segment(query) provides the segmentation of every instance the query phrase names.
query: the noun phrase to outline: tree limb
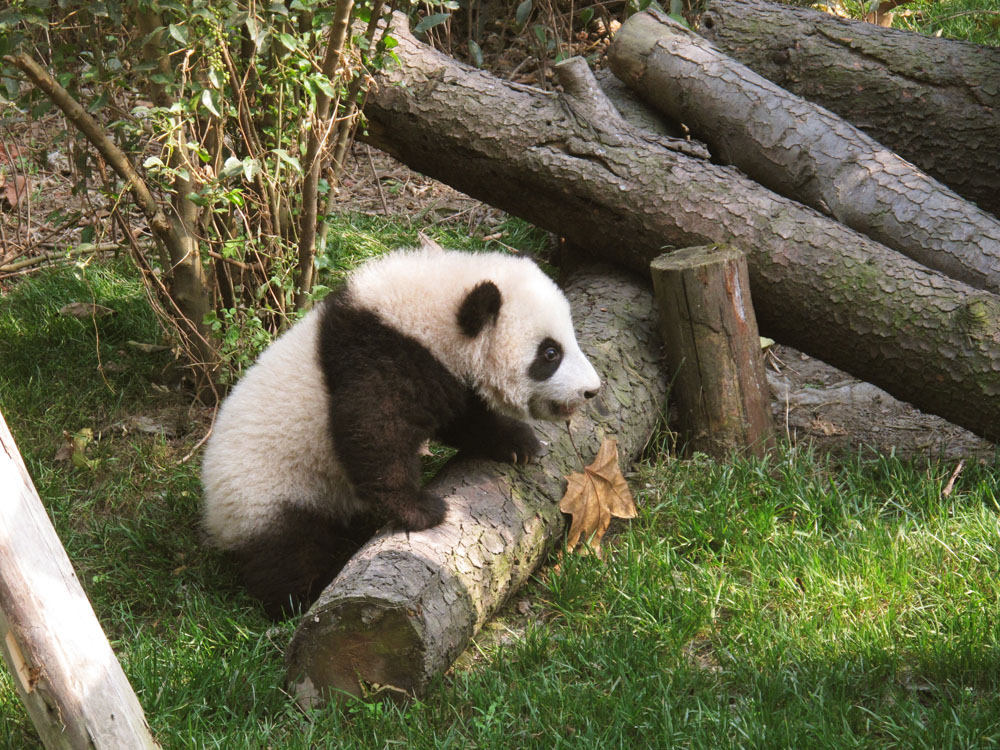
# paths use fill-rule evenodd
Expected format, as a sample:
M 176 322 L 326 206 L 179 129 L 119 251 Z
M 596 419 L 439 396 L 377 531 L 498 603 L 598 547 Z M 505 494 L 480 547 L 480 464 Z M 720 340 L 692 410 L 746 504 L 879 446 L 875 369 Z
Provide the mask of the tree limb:
M 945 275 L 995 293 L 1000 291 L 1000 220 L 968 202 L 831 112 L 789 93 L 718 51 L 713 45 L 661 13 L 649 10 L 631 16 L 617 33 L 608 53 L 611 70 L 663 113 L 690 126 L 695 136 L 708 143 L 717 159 L 734 165 L 766 187 L 832 215 L 837 220 Z
M 1000 192 L 997 181 L 1000 150 L 1000 48 L 882 28 L 807 8 L 756 0 L 711 0 L 701 17 L 699 33 L 729 55 L 781 87 L 833 111 L 980 207 L 1000 217 Z

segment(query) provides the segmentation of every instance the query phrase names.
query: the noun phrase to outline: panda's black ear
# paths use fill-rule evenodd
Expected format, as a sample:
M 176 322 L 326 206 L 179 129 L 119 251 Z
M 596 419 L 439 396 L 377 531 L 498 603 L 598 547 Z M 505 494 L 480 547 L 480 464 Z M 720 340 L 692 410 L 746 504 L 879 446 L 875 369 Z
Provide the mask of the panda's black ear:
M 502 302 L 502 297 L 496 284 L 491 281 L 483 281 L 474 287 L 463 300 L 458 312 L 458 324 L 463 334 L 471 338 L 475 337 L 489 324 L 496 321 Z

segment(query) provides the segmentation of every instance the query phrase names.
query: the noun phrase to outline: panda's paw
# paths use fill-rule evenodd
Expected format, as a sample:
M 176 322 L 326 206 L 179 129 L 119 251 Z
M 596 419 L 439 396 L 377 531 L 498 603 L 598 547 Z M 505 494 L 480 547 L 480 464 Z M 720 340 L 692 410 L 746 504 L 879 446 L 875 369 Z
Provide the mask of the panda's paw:
M 526 464 L 540 453 L 541 445 L 532 428 L 523 422 L 511 419 L 507 421 L 495 436 L 495 441 L 491 449 L 492 458 L 517 464 Z
M 447 509 L 447 505 L 442 499 L 431 493 L 421 490 L 416 497 L 413 502 L 399 506 L 395 509 L 397 517 L 397 526 L 406 531 L 419 531 L 433 527 L 443 522 Z

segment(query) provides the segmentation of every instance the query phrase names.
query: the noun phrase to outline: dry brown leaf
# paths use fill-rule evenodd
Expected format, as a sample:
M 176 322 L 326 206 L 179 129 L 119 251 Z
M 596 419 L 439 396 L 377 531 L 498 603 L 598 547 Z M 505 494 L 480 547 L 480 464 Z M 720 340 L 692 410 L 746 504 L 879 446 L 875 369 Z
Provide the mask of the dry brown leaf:
M 0 190 L 2 190 L 2 198 L 11 209 L 17 209 L 28 194 L 27 179 L 22 175 L 15 175 L 10 179 L 6 179 L 0 182 Z
M 834 436 L 847 434 L 845 429 L 836 424 L 822 419 L 815 416 L 809 425 L 809 429 L 815 433 L 820 433 L 826 436 Z
M 567 542 L 567 551 L 572 551 L 582 539 L 589 542 L 590 549 L 600 556 L 602 539 L 613 517 L 633 518 L 637 515 L 634 500 L 619 466 L 616 439 L 605 438 L 594 461 L 584 468 L 584 473 L 574 473 L 566 477 L 568 483 L 566 492 L 560 503 L 560 510 L 572 516 Z

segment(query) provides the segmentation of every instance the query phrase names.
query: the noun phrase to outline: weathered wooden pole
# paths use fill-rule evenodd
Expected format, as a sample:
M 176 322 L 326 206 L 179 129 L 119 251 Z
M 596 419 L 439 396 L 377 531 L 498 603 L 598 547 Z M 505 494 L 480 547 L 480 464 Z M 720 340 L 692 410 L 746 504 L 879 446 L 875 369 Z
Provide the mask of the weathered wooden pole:
M 39 498 L 7 426 L 0 413 L 0 650 L 13 676 L 14 683 L 46 748 L 132 750 L 158 747 L 151 734 L 140 705 L 115 656 Z
M 666 346 L 667 359 L 674 372 L 671 391 L 679 410 L 682 441 L 687 451 L 699 451 L 718 458 L 746 452 L 761 456 L 773 445 L 773 429 L 769 394 L 765 377 L 758 330 L 750 297 L 749 276 L 745 253 L 731 246 L 711 245 L 688 248 L 661 255 L 650 266 L 660 312 L 660 323 Z

